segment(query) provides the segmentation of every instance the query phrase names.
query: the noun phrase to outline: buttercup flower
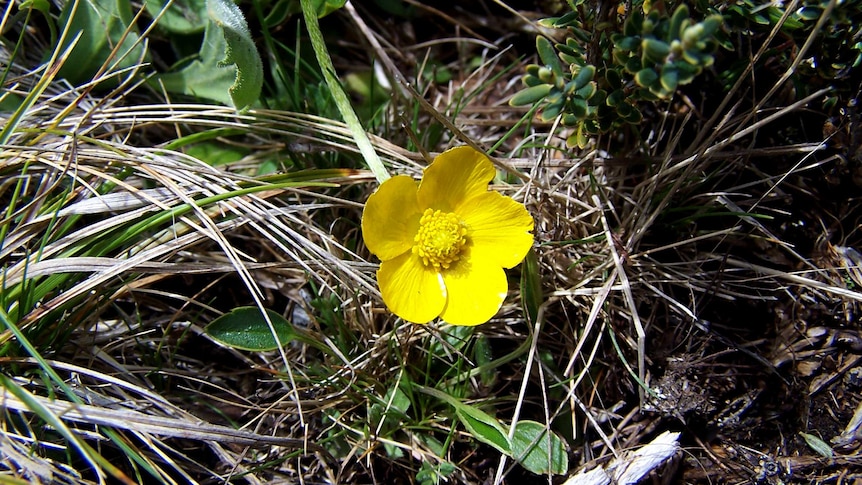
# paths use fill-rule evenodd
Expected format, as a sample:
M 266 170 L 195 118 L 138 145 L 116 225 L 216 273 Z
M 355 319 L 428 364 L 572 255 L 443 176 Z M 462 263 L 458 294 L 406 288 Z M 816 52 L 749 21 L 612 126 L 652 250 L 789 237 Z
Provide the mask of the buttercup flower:
M 534 221 L 523 205 L 487 188 L 496 172 L 486 155 L 465 146 L 448 150 L 437 157 L 426 169 L 420 183 L 405 174 L 385 180 L 367 202 L 362 217 L 362 230 L 365 244 L 381 261 L 377 279 L 384 302 L 391 311 L 405 320 L 416 323 L 426 323 L 439 316 L 448 323 L 458 325 L 476 325 L 486 322 L 496 314 L 506 297 L 508 286 L 504 268 L 511 268 L 523 260 L 532 245 Z

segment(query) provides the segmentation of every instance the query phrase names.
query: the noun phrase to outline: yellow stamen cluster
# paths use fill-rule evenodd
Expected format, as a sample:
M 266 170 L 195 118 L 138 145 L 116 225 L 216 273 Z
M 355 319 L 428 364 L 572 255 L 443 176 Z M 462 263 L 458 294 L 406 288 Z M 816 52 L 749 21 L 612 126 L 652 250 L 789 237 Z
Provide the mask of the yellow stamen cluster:
M 425 210 L 420 220 L 420 226 L 414 240 L 413 252 L 421 258 L 425 266 L 433 266 L 436 270 L 447 269 L 455 262 L 459 260 L 461 251 L 466 243 L 467 228 L 454 213 L 430 209 Z

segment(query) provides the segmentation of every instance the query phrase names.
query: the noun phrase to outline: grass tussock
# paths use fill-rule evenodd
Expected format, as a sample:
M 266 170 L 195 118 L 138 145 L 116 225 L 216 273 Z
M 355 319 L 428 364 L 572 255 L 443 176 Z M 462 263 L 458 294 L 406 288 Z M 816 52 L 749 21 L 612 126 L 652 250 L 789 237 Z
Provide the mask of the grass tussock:
M 510 295 L 494 319 L 476 328 L 405 323 L 387 311 L 376 286 L 377 262 L 363 245 L 360 222 L 364 200 L 378 187 L 350 126 L 341 122 L 298 18 L 273 25 L 252 1 L 248 15 L 268 67 L 263 104 L 241 111 L 187 97 L 145 80 L 171 65 L 159 30 L 142 29 L 138 42 L 155 54 L 104 66 L 87 82 L 71 84 L 56 74 L 71 52 L 51 46 L 51 29 L 8 5 L 3 19 L 0 155 L 0 411 L 0 470 L 11 483 L 558 483 L 606 473 L 620 480 L 650 445 L 672 449 L 660 460 L 644 465 L 659 483 L 834 483 L 857 476 L 861 342 L 858 322 L 860 273 L 858 67 L 850 68 L 828 84 L 803 87 L 818 40 L 838 38 L 829 23 L 833 1 L 805 35 L 788 33 L 789 14 L 734 40 L 735 53 L 720 51 L 704 82 L 683 86 L 669 99 L 643 104 L 643 122 L 594 136 L 584 148 L 566 146 L 572 128 L 538 119 L 536 109 L 509 107 L 527 65 L 536 62 L 535 35 L 562 36 L 536 20 L 559 13 L 535 5 L 493 4 L 435 7 L 415 3 L 350 5 L 320 20 L 335 70 L 388 173 L 418 176 L 436 153 L 464 143 L 487 151 L 501 170 L 491 187 L 523 203 L 535 219 L 535 246 L 524 263 L 509 273 Z M 270 351 L 228 347 L 206 329 L 209 322 L 242 305 L 273 310 L 291 323 L 291 339 Z M 559 473 L 532 474 L 523 457 L 501 452 L 494 430 L 537 448 L 550 435 L 562 445 L 568 465 Z M 538 423 L 538 435 L 522 435 L 518 423 Z M 799 47 L 794 56 L 783 55 L 782 41 Z

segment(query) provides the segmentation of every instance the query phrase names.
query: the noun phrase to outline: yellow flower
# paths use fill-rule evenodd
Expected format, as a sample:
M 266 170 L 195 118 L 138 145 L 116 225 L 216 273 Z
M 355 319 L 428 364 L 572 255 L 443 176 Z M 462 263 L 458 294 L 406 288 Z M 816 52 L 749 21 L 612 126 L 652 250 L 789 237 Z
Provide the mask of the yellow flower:
M 508 285 L 503 268 L 511 268 L 522 261 L 532 245 L 534 221 L 523 205 L 487 188 L 496 173 L 493 165 L 484 154 L 466 146 L 451 149 L 438 156 L 426 169 L 420 183 L 405 175 L 395 176 L 383 182 L 377 191 L 368 198 L 362 217 L 362 231 L 366 246 L 382 261 L 376 276 L 384 302 L 391 311 L 405 320 L 416 323 L 426 323 L 439 316 L 448 323 L 458 325 L 476 325 L 486 322 L 496 314 L 507 295 Z

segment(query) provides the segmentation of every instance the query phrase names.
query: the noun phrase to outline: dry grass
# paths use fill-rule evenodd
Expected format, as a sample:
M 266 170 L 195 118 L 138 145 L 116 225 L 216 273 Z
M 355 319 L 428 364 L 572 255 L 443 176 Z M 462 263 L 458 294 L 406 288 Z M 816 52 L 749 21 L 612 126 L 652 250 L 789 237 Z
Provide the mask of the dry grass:
M 406 324 L 387 312 L 375 287 L 376 263 L 362 244 L 358 223 L 364 201 L 377 184 L 369 172 L 355 165 L 359 153 L 345 125 L 318 115 L 259 109 L 242 114 L 213 105 L 167 103 L 131 82 L 104 94 L 72 88 L 11 58 L 5 93 L 37 93 L 31 106 L 17 121 L 5 116 L 0 169 L 2 296 L 3 307 L 0 463 L 5 480 L 51 483 L 136 482 L 433 483 L 434 474 L 453 483 L 560 483 L 563 477 L 536 477 L 470 436 L 445 403 L 417 390 L 424 386 L 440 389 L 509 423 L 529 419 L 545 424 L 567 440 L 571 474 L 621 460 L 665 431 L 679 431 L 684 450 L 653 472 L 659 483 L 719 483 L 842 482 L 858 478 L 861 335 L 856 318 L 860 298 L 859 203 L 851 176 L 860 170 L 855 146 L 838 146 L 807 123 L 827 89 L 799 99 L 779 98 L 795 65 L 763 95 L 752 94 L 757 73 L 749 73 L 718 103 L 691 89 L 658 110 L 641 127 L 597 139 L 587 151 L 565 150 L 565 133 L 505 104 L 533 51 L 520 50 L 538 27 L 489 3 L 487 10 L 425 10 L 435 25 L 411 37 L 360 7 L 327 20 L 347 30 L 335 66 L 343 73 L 367 69 L 371 59 L 349 57 L 360 50 L 380 60 L 393 88 L 372 143 L 390 171 L 418 176 L 430 155 L 456 144 L 492 149 L 499 166 L 513 171 L 493 187 L 523 202 L 536 219 L 536 252 L 542 297 L 536 320 L 530 319 L 513 273 L 510 298 L 492 322 L 474 329 Z M 203 331 L 207 322 L 239 305 L 260 305 L 288 316 L 307 338 L 273 352 L 250 352 L 222 347 Z M 215 166 L 188 153 L 201 133 L 223 145 L 249 149 L 233 163 Z M 431 60 L 450 70 L 451 80 L 439 84 L 414 75 Z M 286 161 L 278 174 L 260 174 L 257 168 L 273 159 Z M 810 435 L 832 445 L 833 459 L 821 457 Z M 857 118 L 840 128 L 856 134 Z

